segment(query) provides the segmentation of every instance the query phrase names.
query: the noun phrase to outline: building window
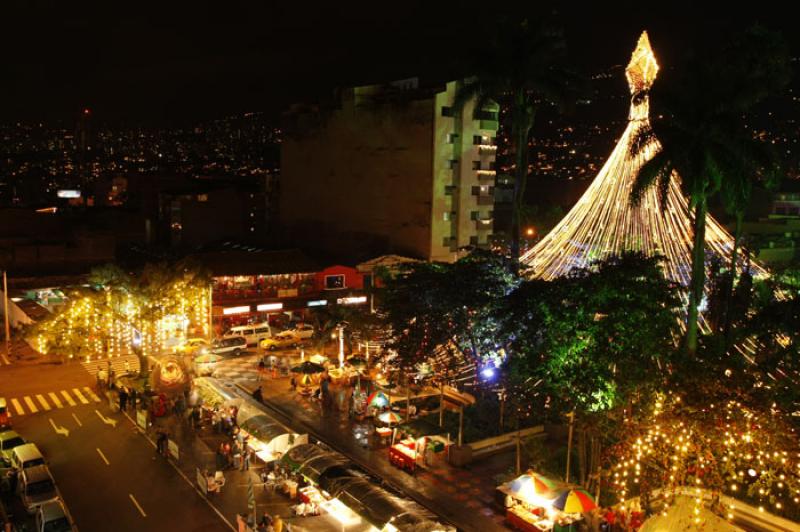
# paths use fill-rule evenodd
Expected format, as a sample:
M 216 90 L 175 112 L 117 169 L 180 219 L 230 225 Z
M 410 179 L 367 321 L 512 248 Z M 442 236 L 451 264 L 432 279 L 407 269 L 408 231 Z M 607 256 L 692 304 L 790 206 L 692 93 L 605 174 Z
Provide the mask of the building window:
M 471 236 L 470 239 L 470 245 L 478 245 L 478 236 Z
M 449 160 L 447 164 L 449 169 L 456 169 L 459 161 L 456 159 L 451 159 L 453 160 Z
M 454 185 L 446 185 L 444 191 L 446 196 L 447 195 L 453 195 L 456 190 L 456 186 Z
M 475 170 L 480 170 L 481 168 L 481 161 L 472 161 L 472 169 Z
M 475 119 L 497 121 L 498 119 L 498 114 L 496 111 L 484 110 L 476 111 L 474 115 Z
M 446 221 L 450 221 L 451 219 L 451 213 L 449 212 L 444 212 L 443 215 L 443 220 Z
M 447 136 L 447 143 L 450 144 L 454 144 L 457 140 L 459 135 L 456 133 L 448 133 Z
M 450 117 L 454 116 L 454 115 L 452 107 L 448 106 L 443 106 L 441 110 L 441 112 L 442 116 L 446 117 Z
M 325 290 L 336 290 L 345 288 L 345 276 L 342 274 L 338 275 L 329 275 L 325 276 Z
M 363 277 L 363 285 L 365 289 L 369 289 L 373 287 L 373 278 L 372 274 L 365 274 Z
M 444 237 L 442 246 L 448 247 L 451 246 L 454 239 L 454 237 L 450 236 L 446 237 Z
M 480 219 L 480 211 L 471 211 L 470 214 L 470 219 L 472 220 L 476 220 Z

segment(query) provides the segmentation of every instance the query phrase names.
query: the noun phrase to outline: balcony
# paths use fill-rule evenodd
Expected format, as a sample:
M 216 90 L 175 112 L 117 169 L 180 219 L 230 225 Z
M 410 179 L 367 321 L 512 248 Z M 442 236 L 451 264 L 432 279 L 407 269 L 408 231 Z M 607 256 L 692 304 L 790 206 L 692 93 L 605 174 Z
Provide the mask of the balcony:
M 494 181 L 497 173 L 496 170 L 485 170 L 481 169 L 476 171 L 477 176 L 480 181 Z

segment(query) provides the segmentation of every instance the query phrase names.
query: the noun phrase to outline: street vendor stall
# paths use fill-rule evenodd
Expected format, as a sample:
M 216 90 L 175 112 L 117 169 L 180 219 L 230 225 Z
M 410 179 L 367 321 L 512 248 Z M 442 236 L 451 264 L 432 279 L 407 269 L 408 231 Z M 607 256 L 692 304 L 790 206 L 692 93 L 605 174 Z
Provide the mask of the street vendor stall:
M 582 514 L 596 508 L 593 498 L 583 489 L 565 484 L 534 473 L 530 472 L 498 487 L 498 491 L 505 494 L 506 520 L 513 528 L 527 532 L 553 531 L 558 532 L 576 530 L 577 525 L 583 518 Z

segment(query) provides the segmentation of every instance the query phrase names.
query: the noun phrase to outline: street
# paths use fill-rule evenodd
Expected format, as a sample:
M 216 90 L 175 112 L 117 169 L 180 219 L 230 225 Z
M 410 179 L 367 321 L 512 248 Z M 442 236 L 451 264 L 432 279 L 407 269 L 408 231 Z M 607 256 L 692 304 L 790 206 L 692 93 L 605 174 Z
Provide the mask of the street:
M 84 532 L 163 530 L 219 531 L 231 529 L 162 456 L 155 459 L 154 447 L 119 412 L 112 412 L 106 402 L 82 387 L 92 383 L 92 377 L 78 365 L 48 367 L 45 373 L 34 366 L 3 368 L 0 373 L 2 388 L 0 395 L 16 399 L 26 413 L 21 415 L 11 406 L 13 429 L 38 446 L 46 458 L 57 485 L 79 529 Z M 45 378 L 35 379 L 10 378 L 12 374 L 35 372 Z M 37 408 L 32 413 L 31 404 Z M 60 401 L 55 402 L 51 394 Z

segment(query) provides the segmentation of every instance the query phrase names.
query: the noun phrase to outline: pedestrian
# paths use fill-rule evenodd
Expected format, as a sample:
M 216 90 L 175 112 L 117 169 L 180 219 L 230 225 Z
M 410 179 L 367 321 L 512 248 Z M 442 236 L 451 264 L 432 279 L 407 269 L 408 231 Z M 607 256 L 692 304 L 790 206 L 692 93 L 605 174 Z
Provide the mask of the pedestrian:
M 111 389 L 115 388 L 115 384 L 116 374 L 112 367 L 109 371 L 109 375 L 108 379 L 109 381 L 108 385 L 109 389 Z M 109 363 L 109 368 L 111 368 L 110 361 Z
M 273 520 L 273 524 L 272 525 L 274 532 L 283 532 L 284 526 L 284 524 L 280 516 L 281 515 L 276 515 Z
M 133 411 L 136 411 L 137 395 L 136 389 L 132 388 L 130 391 L 129 398 L 129 403 Z
M 263 396 L 262 387 L 259 385 L 253 392 L 252 394 L 253 398 L 259 402 L 263 402 Z
M 225 469 L 229 469 L 232 465 L 232 460 L 231 447 L 229 443 L 224 443 L 223 452 L 225 459 Z
M 120 389 L 119 396 L 119 404 L 120 412 L 125 412 L 127 407 L 128 394 L 124 386 Z
M 246 516 L 243 514 L 237 514 L 237 526 L 238 532 L 248 532 L 249 528 L 247 523 Z
M 198 429 L 200 426 L 200 410 L 198 406 L 194 406 L 192 410 L 190 418 L 191 420 L 191 425 L 193 429 Z
M 156 455 L 152 457 L 155 461 L 157 455 L 161 455 L 161 445 L 162 445 L 161 441 L 162 429 L 161 430 L 160 428 L 156 430 Z
M 263 377 L 266 365 L 265 364 L 264 359 L 263 357 L 259 359 L 258 365 L 258 369 L 259 375 Z
M 226 463 L 226 459 L 225 454 L 224 445 L 225 444 L 221 443 L 219 448 L 217 449 L 215 459 L 216 470 L 221 471 L 225 469 Z
M 239 469 L 241 465 L 242 461 L 242 450 L 238 442 L 234 440 L 232 448 L 233 462 L 233 469 Z
M 252 452 L 247 446 L 246 439 L 245 441 L 243 449 L 242 464 L 241 471 L 247 471 L 249 470 Z
M 297 381 L 294 375 L 292 375 L 290 379 L 290 391 L 296 391 L 297 385 Z
M 167 456 L 168 438 L 170 437 L 166 431 L 162 431 L 159 438 L 160 448 L 160 452 L 163 456 Z

